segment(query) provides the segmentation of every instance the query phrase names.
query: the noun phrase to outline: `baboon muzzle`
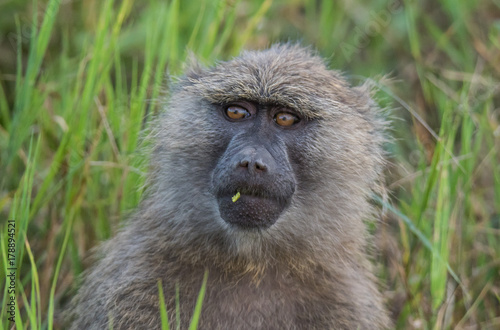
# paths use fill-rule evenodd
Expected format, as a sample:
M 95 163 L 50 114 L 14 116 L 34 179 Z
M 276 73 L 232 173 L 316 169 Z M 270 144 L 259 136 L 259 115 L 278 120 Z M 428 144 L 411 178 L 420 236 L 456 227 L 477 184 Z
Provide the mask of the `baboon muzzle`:
M 247 146 L 239 150 L 230 146 L 228 148 L 215 169 L 212 182 L 219 208 L 221 218 L 228 223 L 246 229 L 267 228 L 274 224 L 289 204 L 294 193 L 296 184 L 290 170 L 288 162 L 284 163 L 282 157 L 275 157 L 263 146 L 258 145 L 254 146 Z M 233 198 L 236 194 L 238 198 Z

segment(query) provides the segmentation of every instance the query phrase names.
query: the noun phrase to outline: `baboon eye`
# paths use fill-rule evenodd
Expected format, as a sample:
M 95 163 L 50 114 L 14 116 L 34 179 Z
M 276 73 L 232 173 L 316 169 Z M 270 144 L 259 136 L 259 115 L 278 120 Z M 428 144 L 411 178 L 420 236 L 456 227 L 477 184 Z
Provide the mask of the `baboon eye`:
M 233 120 L 237 120 L 244 119 L 250 117 L 250 112 L 246 109 L 240 106 L 229 106 L 226 110 L 226 114 L 229 118 Z
M 290 113 L 285 112 L 281 112 L 277 114 L 276 114 L 274 118 L 274 120 L 277 124 L 281 126 L 288 127 L 293 125 L 299 122 L 300 120 L 298 117 Z

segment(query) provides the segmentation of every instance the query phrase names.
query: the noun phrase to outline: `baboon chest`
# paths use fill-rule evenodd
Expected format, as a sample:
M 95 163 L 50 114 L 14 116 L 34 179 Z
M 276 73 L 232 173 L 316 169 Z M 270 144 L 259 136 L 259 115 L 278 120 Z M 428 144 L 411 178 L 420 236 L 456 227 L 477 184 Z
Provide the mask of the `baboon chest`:
M 292 328 L 296 311 L 297 300 L 293 293 L 294 289 L 285 287 L 274 279 L 266 277 L 257 283 L 247 279 L 243 279 L 238 282 L 220 283 L 212 287 L 207 293 L 206 300 L 207 304 L 202 319 L 202 325 L 206 324 L 208 329 L 212 325 L 220 326 L 221 323 L 225 323 L 229 328 L 250 329 Z
M 276 274 L 268 274 L 261 276 L 257 280 L 253 277 L 247 276 L 222 274 L 212 269 L 209 273 L 209 279 L 207 283 L 205 296 L 203 302 L 200 324 L 200 329 L 294 329 L 298 312 L 297 307 L 301 305 L 296 283 L 289 279 L 281 277 L 278 278 Z M 196 290 L 200 287 L 199 283 L 183 283 L 179 277 L 180 291 L 180 306 L 182 323 L 188 324 L 194 308 L 197 294 Z

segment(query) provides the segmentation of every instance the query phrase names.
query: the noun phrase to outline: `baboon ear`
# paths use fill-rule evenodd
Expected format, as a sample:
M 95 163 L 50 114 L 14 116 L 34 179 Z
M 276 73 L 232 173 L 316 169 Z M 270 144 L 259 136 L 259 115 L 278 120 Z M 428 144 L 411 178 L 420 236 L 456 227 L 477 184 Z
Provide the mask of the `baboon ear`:
M 184 67 L 184 72 L 186 77 L 191 80 L 192 79 L 196 80 L 197 79 L 201 76 L 202 76 L 206 69 L 201 63 L 194 53 L 192 51 L 188 51 Z

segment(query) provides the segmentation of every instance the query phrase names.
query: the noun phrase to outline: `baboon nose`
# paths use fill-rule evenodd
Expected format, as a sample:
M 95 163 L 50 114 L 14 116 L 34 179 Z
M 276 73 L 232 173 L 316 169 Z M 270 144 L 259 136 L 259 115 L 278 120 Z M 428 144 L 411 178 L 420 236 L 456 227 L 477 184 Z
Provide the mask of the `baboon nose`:
M 234 164 L 236 169 L 247 171 L 250 173 L 258 174 L 259 173 L 267 173 L 272 172 L 273 165 L 274 163 L 272 157 L 269 153 L 265 148 L 257 147 L 248 147 L 243 149 L 236 154 L 234 158 Z
M 243 158 L 238 164 L 239 167 L 245 168 L 249 170 L 249 171 L 266 172 L 268 169 L 268 167 L 262 159 L 253 159 Z

